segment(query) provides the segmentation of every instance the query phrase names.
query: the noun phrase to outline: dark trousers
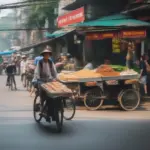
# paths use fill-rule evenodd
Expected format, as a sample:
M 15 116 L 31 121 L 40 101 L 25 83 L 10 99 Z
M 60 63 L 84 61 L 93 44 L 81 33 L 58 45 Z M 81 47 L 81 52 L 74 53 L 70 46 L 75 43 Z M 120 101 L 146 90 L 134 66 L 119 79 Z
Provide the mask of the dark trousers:
M 7 77 L 7 84 L 6 82 L 7 86 L 10 82 L 10 78 L 12 78 L 12 80 L 16 88 L 16 85 L 15 76 L 11 74 L 8 74 Z

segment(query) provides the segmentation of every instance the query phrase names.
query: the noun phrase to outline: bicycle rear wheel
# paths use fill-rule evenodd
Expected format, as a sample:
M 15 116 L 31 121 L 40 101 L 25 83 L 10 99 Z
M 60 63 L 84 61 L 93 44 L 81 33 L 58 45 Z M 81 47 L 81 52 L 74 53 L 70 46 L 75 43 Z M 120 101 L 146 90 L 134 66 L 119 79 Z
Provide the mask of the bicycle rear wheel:
M 40 122 L 42 118 L 43 117 L 39 114 L 41 114 L 41 110 L 39 109 L 41 109 L 41 105 L 40 98 L 38 95 L 36 95 L 34 100 L 33 109 L 33 114 L 34 118 L 37 123 L 41 123 Z
M 58 107 L 56 106 L 54 110 L 54 112 L 56 123 L 57 131 L 60 133 L 62 131 L 63 121 L 63 104 L 61 100 L 60 102 L 60 106 Z
M 70 120 L 74 117 L 76 110 L 76 106 L 74 100 L 71 98 L 67 98 L 69 99 L 66 99 L 62 102 L 64 102 L 64 119 L 66 120 Z

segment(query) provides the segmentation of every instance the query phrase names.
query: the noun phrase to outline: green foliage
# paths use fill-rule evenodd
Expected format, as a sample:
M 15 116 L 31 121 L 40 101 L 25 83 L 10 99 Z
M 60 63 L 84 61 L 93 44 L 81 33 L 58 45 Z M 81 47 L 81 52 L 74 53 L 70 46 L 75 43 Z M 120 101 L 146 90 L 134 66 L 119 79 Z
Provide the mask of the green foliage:
M 41 2 L 41 4 L 39 5 L 34 5 L 30 6 L 31 12 L 30 10 L 29 15 L 26 21 L 26 27 L 30 28 L 34 27 L 39 28 L 39 29 L 44 27 L 46 19 L 48 20 L 50 26 L 53 26 L 54 25 L 54 21 L 57 16 L 54 13 L 54 9 L 57 8 L 59 0 L 35 0 L 34 1 L 38 2 L 38 3 Z M 29 0 L 29 2 L 34 2 L 32 1 L 34 0 L 31 0 Z M 47 1 L 47 4 L 42 4 L 42 3 L 46 3 Z

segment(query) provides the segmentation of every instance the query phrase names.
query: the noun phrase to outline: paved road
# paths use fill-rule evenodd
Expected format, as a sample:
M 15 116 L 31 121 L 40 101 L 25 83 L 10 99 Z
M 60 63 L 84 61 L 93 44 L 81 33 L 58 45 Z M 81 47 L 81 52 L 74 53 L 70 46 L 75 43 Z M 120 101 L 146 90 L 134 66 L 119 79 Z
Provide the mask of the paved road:
M 19 82 L 19 77 L 17 80 L 19 84 L 18 87 L 20 90 L 16 92 L 12 92 L 5 88 L 4 87 L 5 81 L 5 77 L 0 77 L 0 97 L 1 95 L 0 104 L 0 150 L 50 150 L 60 150 L 64 149 L 71 150 L 84 150 L 82 149 L 91 150 L 150 150 L 150 123 L 149 116 L 150 112 L 148 110 L 142 111 L 131 112 L 111 111 L 98 111 L 96 112 L 78 111 L 75 120 L 64 123 L 64 131 L 60 134 L 55 133 L 55 125 L 48 126 L 49 124 L 38 125 L 33 121 L 31 109 L 32 107 L 32 98 L 29 97 L 27 92 L 25 92 Z

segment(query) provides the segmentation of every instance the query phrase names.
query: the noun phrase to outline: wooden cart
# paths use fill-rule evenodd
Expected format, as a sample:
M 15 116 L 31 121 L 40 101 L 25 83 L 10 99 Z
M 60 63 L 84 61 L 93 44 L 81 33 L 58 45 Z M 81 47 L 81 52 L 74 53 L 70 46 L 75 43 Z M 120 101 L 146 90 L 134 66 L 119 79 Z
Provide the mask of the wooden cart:
M 75 98 L 78 100 L 82 100 L 87 109 L 92 110 L 98 110 L 102 106 L 104 101 L 108 99 L 112 99 L 117 100 L 123 110 L 130 111 L 134 110 L 139 106 L 140 102 L 139 84 L 138 81 L 138 75 L 128 75 L 124 76 L 110 77 L 92 78 L 82 79 L 78 82 L 68 82 L 60 81 L 66 84 L 74 93 Z M 116 82 L 117 83 L 113 84 L 110 82 L 112 81 L 115 80 Z

